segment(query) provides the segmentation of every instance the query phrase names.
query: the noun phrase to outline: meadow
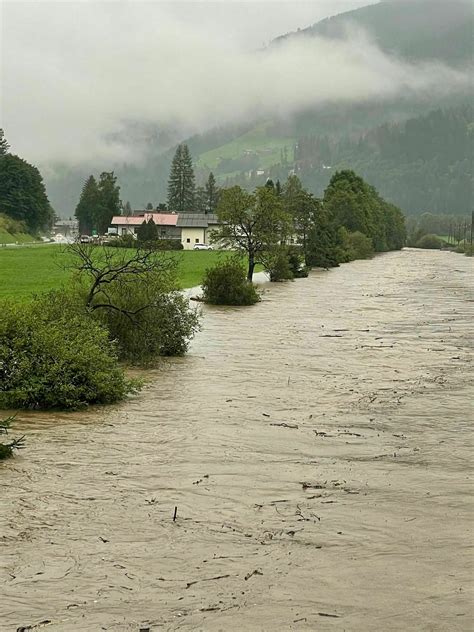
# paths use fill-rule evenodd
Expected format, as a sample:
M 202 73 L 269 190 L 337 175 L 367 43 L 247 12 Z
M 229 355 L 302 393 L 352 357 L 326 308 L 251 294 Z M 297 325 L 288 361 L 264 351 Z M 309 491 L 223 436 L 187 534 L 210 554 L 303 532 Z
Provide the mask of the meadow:
M 68 256 L 63 245 L 48 245 L 50 244 L 12 248 L 0 248 L 0 297 L 27 298 L 33 294 L 42 292 L 68 285 L 72 272 L 68 267 Z M 212 251 L 174 251 L 165 254 L 178 260 L 178 279 L 181 289 L 197 286 L 201 283 L 206 269 L 216 263 L 224 256 L 229 256 L 228 252 Z

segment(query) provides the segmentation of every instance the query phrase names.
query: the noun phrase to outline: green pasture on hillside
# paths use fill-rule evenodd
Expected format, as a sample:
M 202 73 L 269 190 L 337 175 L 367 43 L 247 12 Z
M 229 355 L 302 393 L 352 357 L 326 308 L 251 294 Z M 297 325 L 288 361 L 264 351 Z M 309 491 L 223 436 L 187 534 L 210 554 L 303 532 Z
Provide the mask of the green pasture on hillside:
M 261 124 L 243 135 L 221 146 L 201 154 L 197 162 L 198 166 L 212 169 L 216 168 L 221 158 L 237 158 L 242 156 L 246 150 L 248 150 L 260 152 L 259 157 L 259 168 L 267 168 L 272 165 L 280 162 L 280 150 L 287 146 L 290 155 L 296 138 L 289 137 L 281 137 L 273 136 L 268 133 L 268 124 Z M 223 174 L 229 177 L 230 174 Z
M 71 275 L 71 271 L 65 268 L 68 262 L 68 258 L 63 245 L 43 245 L 12 248 L 0 248 L 0 297 L 10 297 L 22 298 L 31 296 L 32 294 L 66 286 Z M 229 256 L 229 252 L 209 251 L 176 251 L 165 253 L 178 260 L 178 275 L 179 283 L 182 288 L 194 287 L 201 283 L 205 270 L 223 257 Z

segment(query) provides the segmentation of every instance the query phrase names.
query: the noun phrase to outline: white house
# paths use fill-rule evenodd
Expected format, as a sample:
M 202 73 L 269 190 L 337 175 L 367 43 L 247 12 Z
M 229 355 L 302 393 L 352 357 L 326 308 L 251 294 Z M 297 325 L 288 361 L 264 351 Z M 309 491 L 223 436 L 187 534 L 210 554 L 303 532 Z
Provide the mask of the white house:
M 114 233 L 120 236 L 127 234 L 135 235 L 140 225 L 145 221 L 147 222 L 152 218 L 157 227 L 159 239 L 180 239 L 181 231 L 177 226 L 178 218 L 178 214 L 169 213 L 143 212 L 142 214 L 129 216 L 114 216 L 111 221 L 111 228 L 109 228 L 109 233 Z
M 185 250 L 189 250 L 193 249 L 194 245 L 198 243 L 210 244 L 210 232 L 219 225 L 216 214 L 194 213 L 180 213 L 178 217 L 177 227 L 181 230 L 181 242 Z

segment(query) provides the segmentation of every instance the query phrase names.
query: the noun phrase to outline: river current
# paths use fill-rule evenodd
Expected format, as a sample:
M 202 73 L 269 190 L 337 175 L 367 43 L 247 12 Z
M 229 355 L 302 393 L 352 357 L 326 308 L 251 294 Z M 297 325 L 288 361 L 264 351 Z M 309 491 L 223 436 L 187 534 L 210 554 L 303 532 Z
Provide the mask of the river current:
M 149 382 L 141 393 L 120 405 L 71 414 L 25 413 L 18 416 L 14 430 L 27 435 L 26 449 L 0 467 L 0 631 L 9 632 L 18 629 L 73 632 L 160 630 L 248 631 L 306 630 L 466 632 L 473 629 L 472 480 L 472 260 L 450 252 L 406 250 L 348 264 L 290 283 L 265 285 L 262 303 L 250 308 L 203 308 L 203 326 L 185 358 L 167 360 L 146 375 Z

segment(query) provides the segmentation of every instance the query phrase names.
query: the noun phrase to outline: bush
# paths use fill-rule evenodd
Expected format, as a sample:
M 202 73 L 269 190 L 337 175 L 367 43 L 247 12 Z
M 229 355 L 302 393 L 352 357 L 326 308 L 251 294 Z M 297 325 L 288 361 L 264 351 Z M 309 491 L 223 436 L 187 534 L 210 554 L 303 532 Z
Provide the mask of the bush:
M 184 355 L 190 340 L 199 328 L 199 314 L 189 306 L 189 301 L 177 289 L 177 260 L 149 248 L 117 251 L 75 243 L 68 247 L 73 269 L 77 271 L 78 293 L 84 307 L 101 323 L 106 326 L 112 339 L 116 340 L 119 358 L 135 363 L 147 363 L 158 355 Z
M 154 244 L 155 248 L 159 250 L 168 251 L 183 250 L 184 246 L 179 239 L 158 239 Z
M 415 247 L 423 249 L 441 249 L 443 246 L 443 240 L 436 235 L 432 234 L 427 234 L 422 237 L 416 242 Z
M 120 248 L 138 248 L 146 246 L 147 248 L 164 251 L 172 251 L 183 250 L 184 246 L 179 239 L 157 239 L 146 243 L 140 242 L 130 234 L 126 234 L 116 238 L 112 239 L 105 244 L 108 246 Z
M 293 246 L 288 248 L 288 254 L 287 252 L 289 267 L 291 272 L 294 278 L 304 278 L 308 277 L 309 273 L 309 268 L 305 265 L 304 261 L 304 257 L 301 248 Z
M 119 237 L 110 239 L 106 242 L 107 247 L 126 248 L 137 248 L 137 241 L 135 237 L 131 234 L 127 233 Z
M 290 268 L 288 253 L 286 246 L 280 246 L 265 255 L 263 261 L 265 269 L 269 275 L 271 282 L 280 282 L 286 280 L 293 280 L 293 274 Z
M 0 442 L 0 460 L 2 460 L 13 456 L 13 451 L 16 449 L 22 449 L 24 446 L 24 437 L 20 437 L 11 441 L 7 443 Z M 0 421 L 0 435 L 7 435 L 12 421 L 15 418 L 11 416 L 6 419 Z
M 473 246 L 469 243 L 466 241 L 467 242 L 463 242 L 459 243 L 455 249 L 455 252 L 460 254 L 464 254 L 469 257 L 473 256 Z
M 240 262 L 235 259 L 227 259 L 211 268 L 207 269 L 205 275 L 202 286 L 203 290 L 203 298 L 206 303 L 217 305 L 227 305 L 246 306 L 254 304 L 260 300 L 259 295 L 254 285 L 247 280 L 245 271 Z
M 63 291 L 54 291 L 33 299 L 28 305 L 5 300 L 0 305 L 1 314 L 0 327 L 0 408 L 48 408 L 75 409 L 91 404 L 105 404 L 121 400 L 135 385 L 126 380 L 117 360 L 116 347 L 109 339 L 107 330 L 88 315 L 73 296 Z
M 191 339 L 199 328 L 199 315 L 197 311 L 190 308 L 188 299 L 179 292 L 166 287 L 161 279 L 150 276 L 144 284 L 138 280 L 132 284 L 119 284 L 111 288 L 109 295 L 114 304 L 131 312 L 138 311 L 131 319 L 118 310 L 101 309 L 94 312 L 94 316 L 107 328 L 112 339 L 116 340 L 119 358 L 138 365 L 148 363 L 158 356 L 182 356 L 186 352 Z
M 373 257 L 374 253 L 372 239 L 359 231 L 349 232 L 344 229 L 343 238 L 343 244 L 349 261 L 361 259 L 367 259 Z

